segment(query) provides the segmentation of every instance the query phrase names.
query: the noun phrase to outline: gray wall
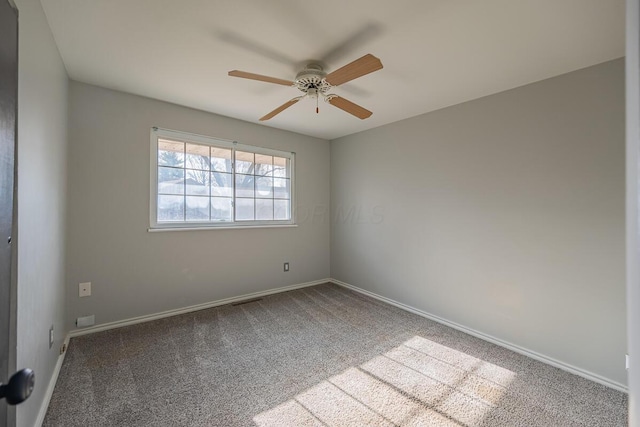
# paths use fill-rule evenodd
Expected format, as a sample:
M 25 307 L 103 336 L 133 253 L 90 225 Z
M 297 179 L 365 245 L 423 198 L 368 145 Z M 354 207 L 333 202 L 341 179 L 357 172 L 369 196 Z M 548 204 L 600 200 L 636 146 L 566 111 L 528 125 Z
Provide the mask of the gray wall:
M 332 141 L 331 148 L 331 190 L 332 226 L 331 259 L 332 277 L 612 380 L 625 385 L 625 295 L 624 60 L 617 60 Z
M 68 286 L 68 325 L 71 329 L 77 316 L 96 314 L 96 325 L 240 295 L 329 277 L 329 221 L 322 216 L 312 217 L 307 212 L 328 212 L 330 145 L 327 141 L 269 128 L 149 99 L 71 81 L 70 90 L 68 245 L 67 282 Z M 238 141 L 245 144 L 296 152 L 296 183 L 299 227 L 283 228 L 149 232 L 150 130 L 152 126 L 184 131 Z M 78 282 L 92 281 L 92 297 L 78 298 Z M 290 261 L 291 271 L 284 274 L 282 264 Z
M 35 390 L 29 400 L 17 407 L 17 425 L 22 426 L 33 426 L 57 361 L 59 350 L 65 335 L 65 225 L 67 122 L 67 75 L 39 1 L 33 0 L 15 0 L 19 11 L 19 78 L 18 173 L 18 249 L 17 368 L 33 368 L 37 377 Z M 49 349 L 49 327 L 54 325 L 56 339 L 53 347 Z

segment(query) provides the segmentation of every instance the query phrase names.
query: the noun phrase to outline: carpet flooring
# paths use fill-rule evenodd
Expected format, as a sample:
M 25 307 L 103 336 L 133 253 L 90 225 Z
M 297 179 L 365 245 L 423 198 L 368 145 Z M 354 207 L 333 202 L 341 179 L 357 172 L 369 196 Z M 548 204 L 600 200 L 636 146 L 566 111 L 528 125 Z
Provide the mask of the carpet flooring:
M 626 426 L 627 396 L 621 393 L 368 297 L 329 283 L 274 295 L 241 305 L 228 305 L 98 333 L 72 339 L 43 425 L 47 426 L 414 426 Z

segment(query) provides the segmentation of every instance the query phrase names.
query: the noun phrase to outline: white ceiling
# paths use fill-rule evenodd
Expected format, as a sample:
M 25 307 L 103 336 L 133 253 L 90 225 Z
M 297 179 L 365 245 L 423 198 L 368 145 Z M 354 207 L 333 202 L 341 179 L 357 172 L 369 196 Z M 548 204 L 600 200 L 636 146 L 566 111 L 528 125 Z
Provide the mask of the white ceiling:
M 235 69 L 291 80 L 307 60 L 322 60 L 329 72 L 369 52 L 381 59 L 385 68 L 334 89 L 338 94 L 374 112 L 370 119 L 360 120 L 323 102 L 317 115 L 313 101 L 299 102 L 264 125 L 328 139 L 332 139 L 624 56 L 624 0 L 270 0 L 41 0 L 64 62 L 71 79 L 183 105 L 252 122 L 300 93 L 294 88 L 226 76 L 228 71 Z

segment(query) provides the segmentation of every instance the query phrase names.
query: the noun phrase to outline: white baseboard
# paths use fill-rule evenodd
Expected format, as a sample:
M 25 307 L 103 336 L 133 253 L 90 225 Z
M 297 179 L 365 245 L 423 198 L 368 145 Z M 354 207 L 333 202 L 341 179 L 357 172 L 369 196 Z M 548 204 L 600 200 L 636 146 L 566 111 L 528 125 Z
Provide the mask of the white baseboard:
M 173 310 L 107 323 L 77 330 L 70 331 L 67 335 L 64 342 L 68 351 L 70 338 L 107 330 L 136 324 L 187 313 L 241 301 L 316 285 L 331 282 L 330 278 L 281 287 L 214 301 Z M 44 421 L 66 353 L 66 350 L 58 359 L 48 386 L 36 420 L 35 427 L 41 427 Z
M 57 382 L 58 377 L 66 355 L 66 351 L 59 356 L 45 393 L 44 398 L 41 404 L 37 419 L 36 418 L 35 427 L 41 427 L 44 421 L 49 405 L 51 399 Z M 68 351 L 70 336 L 68 333 L 63 342 L 63 344 Z
M 172 310 L 111 322 L 80 329 L 70 331 L 69 336 L 71 338 L 98 332 L 122 327 L 155 320 L 178 315 L 232 303 L 255 298 L 321 284 L 331 282 L 331 279 L 328 278 L 319 280 L 286 286 L 223 299 Z
M 445 325 L 526 356 L 620 391 L 628 393 L 627 386 L 587 371 L 483 333 L 385 297 L 341 281 L 327 278 L 319 280 L 262 291 L 191 306 L 187 307 L 98 325 L 69 332 L 64 341 L 68 350 L 70 338 L 150 321 L 246 300 L 330 282 L 363 294 L 421 316 Z M 66 353 L 66 352 L 59 357 L 50 380 L 36 421 L 35 426 L 40 427 L 44 420 Z
M 410 306 L 344 282 L 336 279 L 330 279 L 330 282 L 387 303 L 439 323 L 500 346 L 555 367 L 625 393 L 628 393 L 628 387 L 622 384 L 599 375 L 530 350 L 478 331 Z

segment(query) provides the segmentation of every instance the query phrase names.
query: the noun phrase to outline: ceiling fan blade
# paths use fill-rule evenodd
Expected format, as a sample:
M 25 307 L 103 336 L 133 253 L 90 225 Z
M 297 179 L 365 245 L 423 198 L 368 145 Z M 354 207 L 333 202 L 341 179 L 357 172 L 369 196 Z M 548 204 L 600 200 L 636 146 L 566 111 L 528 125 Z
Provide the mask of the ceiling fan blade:
M 351 34 L 348 38 L 317 57 L 319 58 L 321 63 L 329 63 L 335 61 L 340 60 L 347 55 L 368 43 L 373 39 L 380 36 L 384 31 L 383 26 L 377 22 L 369 22 Z M 302 22 L 308 23 L 308 19 Z
M 294 98 L 272 111 L 258 120 L 263 121 L 269 120 L 281 112 L 298 102 L 300 98 Z
M 294 83 L 291 81 L 281 79 L 242 71 L 237 70 L 233 70 L 228 73 L 229 77 L 230 76 L 243 78 L 255 80 L 272 83 L 288 86 L 292 86 Z
M 361 119 L 365 119 L 371 116 L 372 112 L 344 98 L 337 96 L 332 96 L 328 102 L 332 105 L 345 111 Z
M 233 45 L 262 56 L 270 60 L 276 61 L 291 67 L 297 65 L 297 61 L 290 58 L 265 44 L 260 43 L 244 36 L 240 33 L 236 33 L 231 31 L 221 31 L 217 33 L 217 37 L 222 41 Z
M 383 68 L 381 61 L 376 57 L 370 54 L 368 54 L 328 74 L 324 79 L 333 86 L 337 86 Z

